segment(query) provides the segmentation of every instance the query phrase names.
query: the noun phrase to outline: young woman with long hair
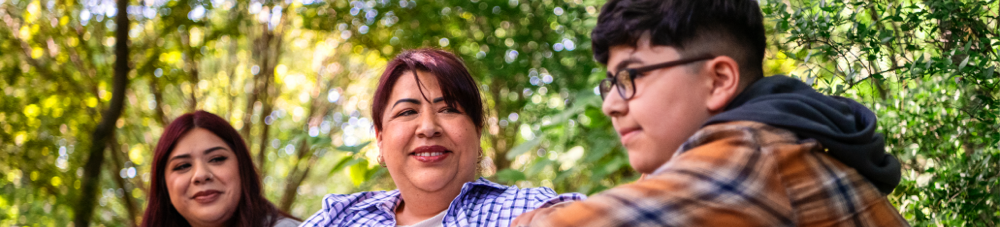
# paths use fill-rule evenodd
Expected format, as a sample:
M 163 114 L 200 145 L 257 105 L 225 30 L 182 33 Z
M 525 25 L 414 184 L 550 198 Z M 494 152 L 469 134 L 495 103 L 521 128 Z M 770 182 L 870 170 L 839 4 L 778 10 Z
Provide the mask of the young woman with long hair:
M 259 175 L 252 161 L 245 142 L 238 133 L 227 121 L 216 115 L 203 111 L 198 111 L 180 116 L 167 126 L 159 140 L 154 153 L 149 201 L 142 221 L 142 227 L 179 226 L 268 226 L 283 227 L 298 226 L 299 220 L 278 209 L 264 197 Z

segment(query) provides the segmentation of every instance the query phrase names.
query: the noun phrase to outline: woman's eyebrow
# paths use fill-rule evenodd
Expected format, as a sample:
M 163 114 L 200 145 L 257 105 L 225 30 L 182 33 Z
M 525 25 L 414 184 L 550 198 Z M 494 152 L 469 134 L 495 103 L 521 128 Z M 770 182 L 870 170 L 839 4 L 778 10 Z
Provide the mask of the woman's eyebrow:
M 401 103 L 407 103 L 420 104 L 420 101 L 416 99 L 407 98 L 403 98 L 396 101 L 391 108 L 393 108 L 397 105 Z
M 189 154 L 180 154 L 182 155 L 178 155 L 171 157 L 168 161 L 168 163 L 176 159 L 180 159 L 191 158 L 191 155 Z M 217 146 L 205 150 L 204 153 L 206 155 L 217 150 L 225 150 L 227 149 L 221 146 Z
M 182 159 L 191 158 L 191 155 L 189 154 L 180 154 L 182 155 L 177 155 L 172 157 L 167 161 L 168 163 L 176 159 Z
M 214 151 L 219 150 L 223 150 L 227 149 L 221 146 L 217 146 L 205 150 L 204 153 L 206 155 Z
M 418 104 L 418 106 L 421 102 L 419 100 L 415 99 L 408 98 L 404 98 L 396 101 L 390 109 L 401 103 L 409 103 Z M 443 97 L 439 97 L 432 100 L 432 103 L 438 103 L 444 101 L 444 99 Z

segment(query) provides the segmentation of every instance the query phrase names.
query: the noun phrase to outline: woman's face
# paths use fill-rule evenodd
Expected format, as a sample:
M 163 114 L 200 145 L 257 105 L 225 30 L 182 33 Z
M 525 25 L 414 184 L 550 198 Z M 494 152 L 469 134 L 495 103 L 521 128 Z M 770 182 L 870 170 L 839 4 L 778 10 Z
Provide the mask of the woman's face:
M 222 226 L 232 217 L 238 205 L 241 193 L 241 182 L 238 169 L 238 164 L 235 154 L 231 149 L 222 139 L 206 129 L 194 128 L 180 138 L 170 155 L 165 168 L 165 180 L 171 202 L 180 214 L 193 226 Z
M 423 93 L 429 101 L 422 96 L 413 75 L 414 70 L 400 76 L 392 88 L 386 110 L 383 114 L 382 130 L 376 134 L 381 154 L 392 178 L 401 191 L 417 190 L 424 193 L 460 191 L 463 184 L 474 180 L 480 149 L 480 132 L 476 128 L 471 119 L 460 106 L 450 107 L 445 103 L 437 80 L 430 72 L 415 71 L 421 82 Z

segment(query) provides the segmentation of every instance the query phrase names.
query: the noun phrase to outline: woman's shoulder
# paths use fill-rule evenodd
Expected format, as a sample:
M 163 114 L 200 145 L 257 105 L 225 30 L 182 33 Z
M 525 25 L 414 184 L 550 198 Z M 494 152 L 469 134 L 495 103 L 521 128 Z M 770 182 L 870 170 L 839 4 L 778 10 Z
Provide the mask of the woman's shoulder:
M 391 214 L 386 214 L 381 210 L 391 210 L 400 199 L 398 190 L 390 191 L 373 191 L 361 192 L 350 194 L 329 194 L 324 197 L 322 201 L 322 208 L 305 221 L 302 226 L 350 226 L 354 224 L 365 223 L 375 223 L 380 224 L 391 223 Z M 381 205 L 384 209 L 379 208 Z
M 542 207 L 561 202 L 567 201 L 584 200 L 586 196 L 579 193 L 570 193 L 558 194 L 553 189 L 546 187 L 534 187 L 522 188 L 512 185 L 511 186 L 503 185 L 489 181 L 483 178 L 471 183 L 482 188 L 489 188 L 495 193 L 477 193 L 475 194 L 486 195 L 493 194 L 488 197 L 493 197 L 496 199 L 512 201 L 516 203 L 525 203 L 533 207 Z

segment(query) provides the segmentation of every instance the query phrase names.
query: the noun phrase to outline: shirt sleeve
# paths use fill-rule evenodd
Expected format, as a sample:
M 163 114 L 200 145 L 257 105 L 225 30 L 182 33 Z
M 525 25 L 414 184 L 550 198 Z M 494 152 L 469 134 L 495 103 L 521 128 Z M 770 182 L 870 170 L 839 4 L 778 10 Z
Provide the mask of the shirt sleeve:
M 587 200 L 573 203 L 546 216 L 539 226 L 791 226 L 793 211 L 776 172 L 776 165 L 769 152 L 761 150 L 751 131 L 735 128 L 696 134 L 693 139 L 698 141 L 690 141 L 684 147 L 694 147 L 674 156 L 670 161 L 654 173 L 640 181 L 611 189 L 593 196 Z
M 331 213 L 335 210 L 341 210 L 343 207 L 337 207 L 336 196 L 331 194 L 325 196 L 322 202 L 324 206 L 318 211 L 310 217 L 302 222 L 303 223 L 298 226 L 303 227 L 326 226 L 332 225 L 332 218 Z
M 546 208 L 561 204 L 566 204 L 574 202 L 583 200 L 587 198 L 586 196 L 580 193 L 563 193 L 544 200 L 537 208 Z

